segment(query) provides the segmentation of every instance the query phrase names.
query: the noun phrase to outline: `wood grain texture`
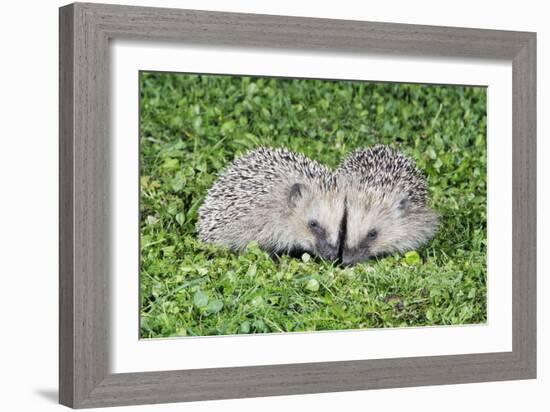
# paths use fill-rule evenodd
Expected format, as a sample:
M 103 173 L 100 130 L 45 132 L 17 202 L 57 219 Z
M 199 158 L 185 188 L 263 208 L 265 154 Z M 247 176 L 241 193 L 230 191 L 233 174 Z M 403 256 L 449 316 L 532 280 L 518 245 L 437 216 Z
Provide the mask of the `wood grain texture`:
M 99 4 L 80 4 L 86 9 L 90 19 L 95 19 L 111 37 L 153 40 L 174 40 L 189 43 L 282 48 L 300 50 L 325 50 L 345 52 L 361 52 L 391 54 L 407 54 L 437 56 L 510 59 L 514 57 L 521 46 L 529 37 L 529 33 L 519 32 L 427 26 L 297 17 L 157 8 L 125 6 L 114 6 Z
M 536 36 L 532 33 L 274 16 L 75 3 L 60 9 L 60 374 L 60 403 L 75 408 L 278 395 L 533 378 L 536 373 L 536 164 Z M 109 40 L 116 38 L 285 49 L 298 51 L 317 50 L 346 53 L 380 53 L 462 58 L 492 58 L 513 61 L 513 189 L 513 351 L 501 353 L 262 366 L 122 374 L 109 374 L 108 331 L 107 317 L 109 289 L 107 272 L 110 255 L 108 240 L 109 214 L 107 209 L 109 152 L 108 119 Z
M 107 367 L 107 338 L 106 297 L 107 285 L 106 266 L 108 262 L 106 216 L 107 176 L 106 172 L 107 110 L 107 39 L 96 30 L 96 23 L 86 17 L 86 9 L 77 5 L 60 8 L 60 34 L 63 52 L 61 65 L 60 100 L 62 106 L 60 123 L 61 169 L 62 190 L 60 203 L 65 205 L 60 217 L 60 236 L 62 244 L 60 263 L 61 297 L 60 315 L 62 319 L 60 327 L 60 376 L 65 387 L 60 388 L 60 401 L 64 404 L 77 406 L 88 398 L 93 389 L 105 379 Z M 64 379 L 71 379 L 70 384 Z
M 73 301 L 73 234 L 74 230 L 73 223 L 73 124 L 74 102 L 73 95 L 74 85 L 73 78 L 74 20 L 69 11 L 72 7 L 60 11 L 59 22 L 59 63 L 60 67 L 59 80 L 59 128 L 60 132 L 59 153 L 59 304 L 59 401 L 65 404 L 73 404 L 73 391 L 74 373 L 73 360 L 74 356 L 73 345 L 74 336 L 73 319 L 74 310 Z
M 536 376 L 536 37 L 532 36 L 517 53 L 513 60 L 513 190 L 513 257 L 512 261 L 513 271 L 513 353 L 518 352 L 522 365 L 529 370 L 532 375 Z

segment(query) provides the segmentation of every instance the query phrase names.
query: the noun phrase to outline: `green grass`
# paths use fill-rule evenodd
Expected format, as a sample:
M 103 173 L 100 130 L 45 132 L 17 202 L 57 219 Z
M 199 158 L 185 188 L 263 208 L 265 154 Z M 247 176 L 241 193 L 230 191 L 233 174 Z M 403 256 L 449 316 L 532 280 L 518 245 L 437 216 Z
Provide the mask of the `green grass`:
M 442 86 L 186 75 L 161 73 L 141 73 L 141 149 L 141 337 L 148 338 L 191 335 L 208 335 L 482 323 L 486 322 L 486 89 L 473 87 Z M 303 256 L 302 260 L 284 257 L 277 263 L 253 245 L 241 256 L 196 240 L 195 226 L 198 208 L 219 171 L 237 156 L 260 145 L 291 148 L 334 168 L 349 151 L 375 143 L 386 143 L 408 154 L 428 176 L 432 205 L 441 216 L 440 230 L 434 240 L 417 252 L 374 260 L 347 269 Z

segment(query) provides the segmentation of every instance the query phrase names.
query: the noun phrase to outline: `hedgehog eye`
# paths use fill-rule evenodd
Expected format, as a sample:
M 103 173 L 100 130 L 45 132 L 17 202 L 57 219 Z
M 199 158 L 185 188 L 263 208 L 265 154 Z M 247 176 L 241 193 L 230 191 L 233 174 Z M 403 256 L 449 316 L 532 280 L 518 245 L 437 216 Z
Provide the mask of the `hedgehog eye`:
M 372 229 L 368 232 L 367 237 L 369 241 L 371 241 L 377 238 L 378 234 L 378 233 L 376 229 Z
M 316 220 L 313 219 L 308 222 L 308 226 L 312 229 L 316 229 L 319 228 L 319 222 Z

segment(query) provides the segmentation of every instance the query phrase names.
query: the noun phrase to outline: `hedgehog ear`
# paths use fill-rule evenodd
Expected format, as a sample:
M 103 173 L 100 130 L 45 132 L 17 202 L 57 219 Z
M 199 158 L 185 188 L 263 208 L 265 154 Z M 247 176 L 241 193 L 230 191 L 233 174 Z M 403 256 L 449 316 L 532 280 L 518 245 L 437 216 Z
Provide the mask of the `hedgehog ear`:
M 291 186 L 288 197 L 288 203 L 291 208 L 292 208 L 296 207 L 299 200 L 304 196 L 305 192 L 305 188 L 304 184 L 296 183 Z
M 396 204 L 396 209 L 399 215 L 402 216 L 406 214 L 408 212 L 409 208 L 409 202 L 410 204 L 408 197 L 404 197 L 400 199 L 399 199 L 397 203 Z

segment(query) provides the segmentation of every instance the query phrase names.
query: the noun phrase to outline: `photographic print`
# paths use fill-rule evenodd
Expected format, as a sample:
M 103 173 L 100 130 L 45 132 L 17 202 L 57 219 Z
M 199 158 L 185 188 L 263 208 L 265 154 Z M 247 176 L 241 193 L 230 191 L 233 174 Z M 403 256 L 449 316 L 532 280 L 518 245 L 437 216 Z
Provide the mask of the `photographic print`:
M 359 329 L 484 324 L 487 320 L 487 244 L 486 211 L 487 204 L 486 87 L 175 73 L 142 71 L 140 77 L 140 335 L 141 339 L 197 336 L 353 330 Z
M 537 378 L 536 235 L 536 33 L 530 32 L 143 7 L 77 3 L 59 8 L 59 400 L 64 406 L 84 408 L 452 384 Z

